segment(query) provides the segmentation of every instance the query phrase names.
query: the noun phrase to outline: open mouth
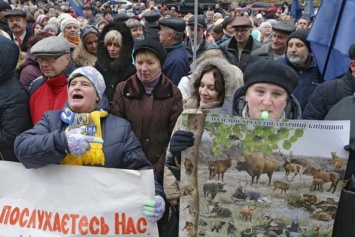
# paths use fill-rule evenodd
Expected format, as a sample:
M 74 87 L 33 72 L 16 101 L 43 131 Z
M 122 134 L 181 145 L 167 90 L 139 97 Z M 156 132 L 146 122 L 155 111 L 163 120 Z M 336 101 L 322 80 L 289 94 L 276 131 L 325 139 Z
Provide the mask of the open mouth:
M 74 94 L 72 98 L 75 99 L 83 99 L 83 96 L 78 94 L 75 94 L 75 96 Z

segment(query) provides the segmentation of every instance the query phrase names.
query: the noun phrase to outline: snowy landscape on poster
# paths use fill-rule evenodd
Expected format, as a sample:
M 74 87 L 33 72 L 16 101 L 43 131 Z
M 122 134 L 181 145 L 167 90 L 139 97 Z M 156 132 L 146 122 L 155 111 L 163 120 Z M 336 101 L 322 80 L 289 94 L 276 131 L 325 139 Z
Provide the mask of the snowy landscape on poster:
M 350 121 L 278 120 L 268 120 L 246 119 L 238 117 L 206 114 L 186 114 L 183 118 L 184 129 L 193 132 L 195 136 L 195 146 L 183 151 L 182 158 L 180 192 L 180 211 L 179 236 L 229 236 L 331 236 L 340 194 L 344 183 L 343 179 L 348 158 L 348 152 L 342 148 L 349 142 Z

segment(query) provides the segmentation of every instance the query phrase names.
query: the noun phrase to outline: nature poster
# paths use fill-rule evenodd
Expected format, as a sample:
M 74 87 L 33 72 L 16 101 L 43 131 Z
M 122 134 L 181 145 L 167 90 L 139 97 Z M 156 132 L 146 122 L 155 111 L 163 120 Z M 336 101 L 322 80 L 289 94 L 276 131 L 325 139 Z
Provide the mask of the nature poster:
M 350 121 L 275 120 L 246 119 L 238 117 L 196 113 L 191 113 L 183 115 L 183 129 L 194 133 L 195 145 L 183 152 L 182 157 L 180 193 L 181 191 L 179 233 L 179 237 L 196 236 L 256 237 L 261 236 L 331 236 L 341 190 L 344 184 L 344 175 L 349 153 L 342 148 L 349 142 Z

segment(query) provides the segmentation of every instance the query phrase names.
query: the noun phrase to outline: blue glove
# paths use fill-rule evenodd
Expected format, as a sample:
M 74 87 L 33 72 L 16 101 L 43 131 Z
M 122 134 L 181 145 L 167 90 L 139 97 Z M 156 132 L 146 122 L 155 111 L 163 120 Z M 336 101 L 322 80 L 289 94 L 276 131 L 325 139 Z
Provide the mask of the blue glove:
M 103 139 L 97 137 L 82 135 L 85 131 L 85 126 L 81 126 L 83 127 L 73 129 L 67 132 L 65 132 L 67 138 L 69 150 L 70 153 L 75 155 L 79 157 L 81 156 L 91 149 L 90 142 L 95 143 L 103 143 Z
M 191 132 L 179 130 L 180 131 L 176 131 L 171 138 L 170 145 L 170 151 L 179 161 L 180 163 L 181 159 L 181 151 L 182 151 L 194 145 L 194 142 L 193 133 Z
M 143 215 L 146 216 L 149 221 L 153 222 L 157 222 L 163 215 L 165 211 L 165 203 L 164 199 L 161 196 L 157 195 L 159 196 L 155 196 L 155 200 L 148 200 L 144 203 L 143 210 Z

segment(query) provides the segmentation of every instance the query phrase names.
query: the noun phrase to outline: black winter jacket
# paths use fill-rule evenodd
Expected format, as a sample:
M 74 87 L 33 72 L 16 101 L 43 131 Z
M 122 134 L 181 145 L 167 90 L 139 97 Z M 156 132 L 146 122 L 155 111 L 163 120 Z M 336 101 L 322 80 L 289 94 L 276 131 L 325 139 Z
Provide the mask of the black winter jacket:
M 210 49 L 215 49 L 216 47 L 207 41 L 205 40 L 205 36 L 203 36 L 203 38 L 202 42 L 199 46 L 196 52 L 196 59 L 197 59 L 206 51 Z M 184 45 L 184 47 L 188 56 L 189 64 L 191 65 L 193 62 L 193 52 L 192 48 L 193 42 L 188 36 L 183 43 Z
M 305 68 L 302 68 L 297 66 L 289 61 L 287 57 L 284 57 L 276 60 L 289 66 L 294 69 L 297 74 L 299 79 L 299 83 L 295 90 L 294 89 L 293 94 L 297 99 L 303 111 L 309 98 L 314 91 L 317 86 L 323 82 L 323 81 L 316 65 L 316 63 L 313 57 L 311 57 L 310 62 Z
M 19 54 L 18 46 L 10 40 L 0 35 L 0 160 L 18 161 L 14 153 L 13 148 L 14 140 L 17 135 L 30 128 L 32 123 L 31 121 L 29 109 L 29 94 L 20 82 L 17 76 L 14 74 Z
M 242 52 L 240 61 L 238 58 L 238 45 L 236 40 L 235 37 L 232 37 L 221 44 L 219 48 L 222 50 L 225 56 L 230 63 L 237 66 L 238 67 L 244 72 L 247 66 L 251 63 L 249 59 L 250 59 L 250 56 L 251 52 L 261 47 L 263 45 L 258 41 L 253 39 L 251 35 L 250 35 L 246 45 L 245 46 Z
M 95 64 L 95 68 L 102 74 L 105 80 L 106 88 L 105 93 L 110 103 L 111 103 L 116 87 L 118 83 L 126 80 L 136 72 L 135 66 L 132 63 L 132 53 L 134 45 L 134 41 L 129 28 L 123 23 L 119 22 L 114 22 L 116 23 L 111 23 L 105 26 L 100 34 L 97 52 L 97 60 Z M 119 57 L 112 61 L 104 44 L 104 39 L 106 34 L 112 30 L 116 30 L 121 33 L 122 37 L 122 42 L 121 51 Z
M 45 113 L 41 120 L 31 129 L 18 136 L 15 141 L 15 153 L 22 164 L 27 168 L 37 168 L 52 164 L 57 164 L 65 158 L 69 149 L 65 131 L 67 125 L 60 118 L 61 110 L 53 110 Z M 117 168 L 139 170 L 152 169 L 152 166 L 145 156 L 140 143 L 132 130 L 128 121 L 110 114 L 101 120 L 103 145 L 103 151 L 105 155 L 105 167 L 110 168 Z M 99 103 L 96 110 L 100 109 L 109 110 L 108 99 L 104 96 Z M 156 182 L 156 194 L 165 197 L 161 186 Z
M 323 83 L 318 86 L 317 87 L 309 98 L 302 115 L 303 119 L 318 120 L 323 120 L 331 107 L 335 104 L 341 99 L 347 96 L 353 95 L 355 91 L 355 77 L 352 75 L 350 69 L 349 71 L 340 78 L 331 80 Z M 337 87 L 340 80 L 343 82 L 339 84 L 340 88 Z M 337 90 L 341 90 L 338 93 Z

